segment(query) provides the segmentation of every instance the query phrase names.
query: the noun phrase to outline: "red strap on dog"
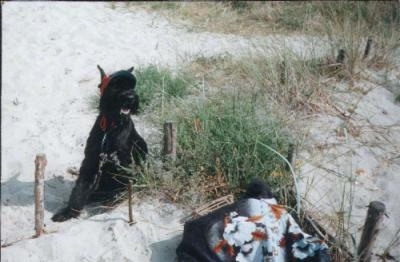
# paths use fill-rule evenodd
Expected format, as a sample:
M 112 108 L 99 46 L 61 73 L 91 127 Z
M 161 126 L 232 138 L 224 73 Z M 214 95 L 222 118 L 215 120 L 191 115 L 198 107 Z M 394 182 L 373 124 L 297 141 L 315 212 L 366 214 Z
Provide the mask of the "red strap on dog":
M 105 116 L 103 115 L 100 121 L 100 128 L 101 128 L 103 132 L 105 132 L 107 128 L 107 121 Z
M 105 115 L 103 114 L 101 119 L 100 122 L 100 127 L 104 133 L 105 131 L 106 133 L 107 127 L 107 120 Z M 115 127 L 116 126 L 114 122 L 111 123 L 111 128 Z
M 100 84 L 100 93 L 102 97 L 104 93 L 106 88 L 107 88 L 111 78 L 110 76 L 104 76 Z M 100 121 L 100 127 L 104 133 L 107 129 L 107 120 L 105 115 L 103 115 Z M 111 127 L 114 127 L 115 125 L 115 123 L 113 121 L 111 124 Z
M 109 77 L 111 76 L 104 76 L 102 79 L 101 83 L 100 84 L 100 93 L 102 97 L 104 93 L 104 92 L 108 85 L 111 78 Z

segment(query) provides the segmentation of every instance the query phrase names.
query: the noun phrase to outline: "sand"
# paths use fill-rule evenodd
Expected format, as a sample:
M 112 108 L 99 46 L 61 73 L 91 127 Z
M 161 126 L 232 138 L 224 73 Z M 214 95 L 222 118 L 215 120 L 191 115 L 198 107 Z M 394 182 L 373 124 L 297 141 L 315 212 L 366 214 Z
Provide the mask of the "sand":
M 336 87 L 345 93 L 337 92 L 332 99 L 340 111 L 346 113 L 347 119 L 337 111 L 330 114 L 318 114 L 306 120 L 306 127 L 308 134 L 298 156 L 298 167 L 303 195 L 307 202 L 306 206 L 320 221 L 326 228 L 332 228 L 331 233 L 337 232 L 338 214 L 341 210 L 345 210 L 344 217 L 346 222 L 345 226 L 358 243 L 360 239 L 367 212 L 367 207 L 371 201 L 379 201 L 385 204 L 387 216 L 384 217 L 380 233 L 377 238 L 374 253 L 381 254 L 389 245 L 392 240 L 399 237 L 400 221 L 400 211 L 399 207 L 400 197 L 398 186 L 400 182 L 400 108 L 399 103 L 395 103 L 393 94 L 390 87 L 399 81 L 400 63 L 389 74 L 394 80 L 381 85 L 376 82 L 384 83 L 384 77 L 374 72 L 368 72 L 379 81 L 361 81 L 353 87 L 346 84 Z M 400 259 L 400 242 L 391 248 L 390 255 Z M 354 247 L 352 243 L 347 243 L 350 251 Z

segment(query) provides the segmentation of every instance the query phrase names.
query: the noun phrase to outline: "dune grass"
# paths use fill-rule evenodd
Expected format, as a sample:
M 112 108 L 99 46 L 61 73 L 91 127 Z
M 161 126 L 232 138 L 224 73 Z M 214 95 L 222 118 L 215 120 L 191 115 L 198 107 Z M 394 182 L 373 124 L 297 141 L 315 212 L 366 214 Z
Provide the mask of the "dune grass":
M 400 47 L 399 41 L 400 33 L 400 3 L 396 1 L 342 1 L 282 2 L 257 2 L 226 1 L 222 2 L 160 2 L 135 4 L 147 10 L 157 12 L 174 23 L 183 24 L 191 30 L 233 34 L 247 36 L 268 35 L 274 33 L 310 35 L 329 38 L 329 45 L 326 52 L 334 59 L 342 48 L 346 53 L 346 67 L 343 68 L 347 77 L 352 77 L 359 72 L 359 68 L 366 65 L 381 68 L 390 62 L 390 58 L 394 50 Z M 364 57 L 366 44 L 368 39 L 372 39 L 372 50 L 368 57 Z
M 239 94 L 235 96 L 222 95 L 203 103 L 192 105 L 188 108 L 183 108 L 176 113 L 175 117 L 178 124 L 178 160 L 189 176 L 198 175 L 216 176 L 223 175 L 232 191 L 242 188 L 254 177 L 259 177 L 267 181 L 271 188 L 276 189 L 291 185 L 290 178 L 285 170 L 285 163 L 275 154 L 260 145 L 259 142 L 267 144 L 286 155 L 290 138 L 288 134 L 284 133 L 282 125 L 262 106 L 262 101 Z
M 275 154 L 261 146 L 258 142 L 267 144 L 283 154 L 287 154 L 290 137 L 278 119 L 274 118 L 265 105 L 267 102 L 263 96 L 258 97 L 254 94 L 248 93 L 247 89 L 239 90 L 233 95 L 229 92 L 218 92 L 211 94 L 210 98 L 200 99 L 196 96 L 189 98 L 184 96 L 198 90 L 193 77 L 188 77 L 188 73 L 174 73 L 168 69 L 158 70 L 154 65 L 138 69 L 136 75 L 138 80 L 137 91 L 144 106 L 141 108 L 148 108 L 156 124 L 161 126 L 164 121 L 173 119 L 178 125 L 178 149 L 176 162 L 168 164 L 169 171 L 179 181 L 186 183 L 192 179 L 197 180 L 196 176 L 211 179 L 216 176 L 222 176 L 227 183 L 226 189 L 230 192 L 237 193 L 249 182 L 252 177 L 260 177 L 271 183 L 271 188 L 282 189 L 292 184 L 285 168 L 285 163 Z M 141 180 L 146 184 L 149 180 L 153 186 L 164 187 L 162 180 L 155 179 L 151 172 L 166 172 L 150 166 L 151 171 L 147 170 Z M 164 102 L 160 104 L 161 97 L 164 97 Z M 173 187 L 180 187 L 175 183 Z
M 188 74 L 178 73 L 174 73 L 167 69 L 154 65 L 151 65 L 139 68 L 134 72 L 138 81 L 136 90 L 140 98 L 140 107 L 142 110 L 146 107 L 153 105 L 161 106 L 161 103 L 167 102 L 172 98 L 181 98 L 189 93 L 189 89 L 195 86 L 194 78 Z
M 175 23 L 182 23 L 191 27 L 195 30 L 209 31 L 220 33 L 232 33 L 242 35 L 247 35 L 277 33 L 285 33 L 298 32 L 316 34 L 324 33 L 324 24 L 328 21 L 350 19 L 351 22 L 358 23 L 365 23 L 372 30 L 385 29 L 385 31 L 392 26 L 399 25 L 399 5 L 398 1 L 375 2 L 367 1 L 318 1 L 306 2 L 302 1 L 292 2 L 267 2 L 225 1 L 223 2 L 158 2 L 134 4 L 134 3 L 127 5 L 138 5 L 148 10 L 154 11 L 158 12 Z
M 329 86 L 323 83 L 322 79 L 337 76 L 341 71 L 335 68 L 331 70 L 326 66 L 326 59 L 314 56 L 309 58 L 302 57 L 295 54 L 290 50 L 287 49 L 273 56 L 263 53 L 253 54 L 241 57 L 240 59 L 234 59 L 228 56 L 204 57 L 199 57 L 192 61 L 189 68 L 205 78 L 208 84 L 218 90 L 224 90 L 228 93 L 234 90 L 241 90 L 247 93 L 247 96 L 261 96 L 268 100 L 268 104 L 277 106 L 281 112 L 273 112 L 280 113 L 312 111 L 318 110 L 318 106 L 326 102 L 329 98 L 327 92 Z

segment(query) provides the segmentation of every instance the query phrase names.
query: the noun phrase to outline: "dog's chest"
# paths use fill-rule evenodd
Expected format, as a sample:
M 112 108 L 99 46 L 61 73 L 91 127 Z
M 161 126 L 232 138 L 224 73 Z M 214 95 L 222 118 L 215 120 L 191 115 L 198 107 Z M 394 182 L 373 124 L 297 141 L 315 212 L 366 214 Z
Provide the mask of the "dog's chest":
M 130 126 L 128 126 L 123 128 L 119 127 L 109 131 L 105 133 L 101 143 L 102 143 L 101 148 L 102 153 L 106 153 L 110 154 L 116 152 L 117 152 L 119 156 L 121 155 L 125 155 L 129 156 L 133 146 L 133 142 L 131 138 L 131 130 Z

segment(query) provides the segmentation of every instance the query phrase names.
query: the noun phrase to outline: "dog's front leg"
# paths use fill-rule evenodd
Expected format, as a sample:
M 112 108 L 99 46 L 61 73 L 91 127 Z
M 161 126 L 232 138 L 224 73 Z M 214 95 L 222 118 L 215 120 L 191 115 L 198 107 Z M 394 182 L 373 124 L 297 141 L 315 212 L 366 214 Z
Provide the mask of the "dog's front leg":
M 80 171 L 80 175 L 76 182 L 75 186 L 72 191 L 70 197 L 69 202 L 67 207 L 62 210 L 52 217 L 52 220 L 56 222 L 62 222 L 67 220 L 78 216 L 86 203 L 91 193 L 93 193 L 97 186 L 100 178 L 101 173 L 100 168 L 96 170 L 88 162 L 85 158 L 81 167 Z
M 78 217 L 86 202 L 90 194 L 91 182 L 86 180 L 78 178 L 76 184 L 71 193 L 69 201 L 68 206 L 60 211 L 52 217 L 52 220 L 56 222 L 62 222 L 74 218 Z
M 69 202 L 67 207 L 63 209 L 52 217 L 52 220 L 56 222 L 62 222 L 79 216 L 80 213 L 87 201 L 91 193 L 93 193 L 98 185 L 100 177 L 100 171 L 96 171 L 94 175 L 85 175 L 87 176 L 81 174 L 76 182 L 75 186 L 72 191 L 70 197 Z M 81 172 L 85 169 L 81 168 Z
M 53 221 L 58 222 L 62 222 L 67 220 L 78 216 L 86 203 L 90 195 L 94 190 L 99 178 L 99 158 L 101 147 L 101 141 L 104 136 L 99 126 L 100 120 L 99 116 L 97 120 L 91 131 L 88 139 L 85 150 L 85 157 L 82 163 L 79 173 L 79 177 L 76 182 L 75 186 L 72 191 L 70 197 L 69 201 L 68 206 L 55 214 L 52 218 Z
M 79 177 L 73 190 L 72 190 L 68 206 L 71 211 L 73 216 L 76 212 L 78 216 L 80 212 L 84 206 L 87 202 L 90 196 L 98 187 L 100 180 L 102 172 L 102 167 L 106 160 L 106 154 L 100 154 L 99 159 L 100 157 L 100 163 L 98 163 L 98 170 L 91 169 L 87 170 L 85 167 L 89 165 L 84 161 L 80 171 L 84 174 Z

